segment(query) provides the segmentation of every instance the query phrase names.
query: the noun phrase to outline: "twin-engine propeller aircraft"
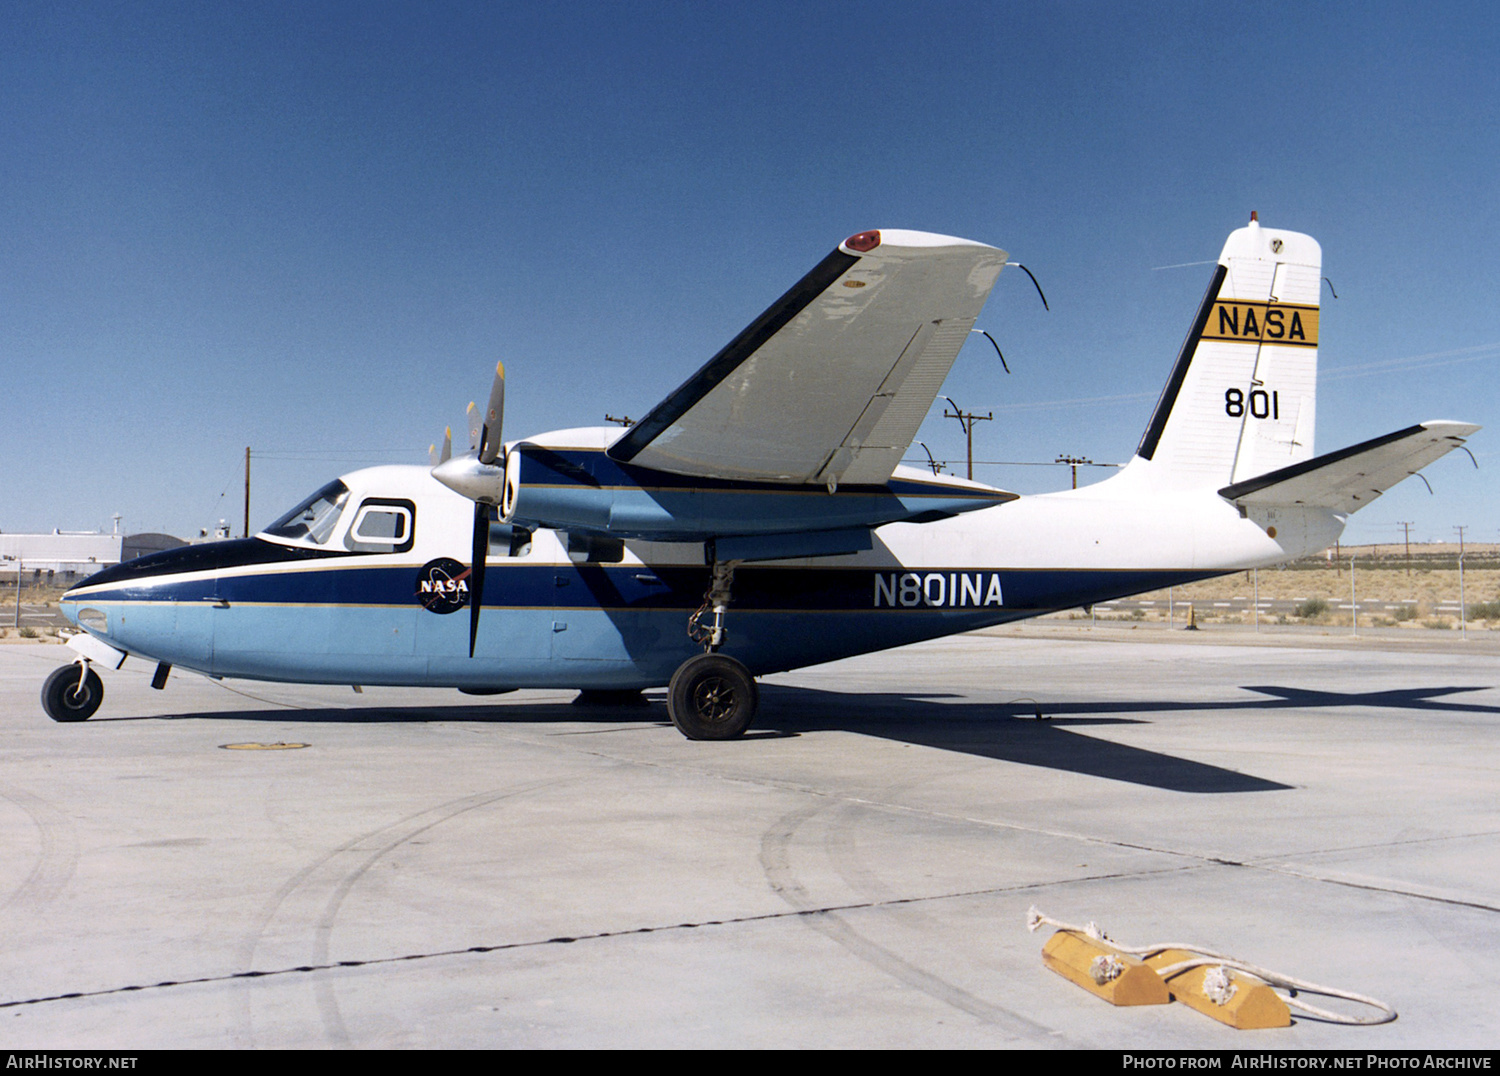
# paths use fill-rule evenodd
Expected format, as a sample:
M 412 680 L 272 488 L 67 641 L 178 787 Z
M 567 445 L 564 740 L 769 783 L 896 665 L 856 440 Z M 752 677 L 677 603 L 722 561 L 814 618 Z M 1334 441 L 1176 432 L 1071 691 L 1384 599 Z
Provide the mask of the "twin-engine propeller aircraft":
M 61 605 L 82 631 L 69 641 L 79 660 L 52 673 L 42 694 L 47 713 L 58 721 L 85 720 L 101 705 L 102 683 L 91 665 L 118 667 L 129 654 L 158 663 L 152 686 L 163 687 L 173 664 L 214 676 L 330 684 L 455 687 L 476 694 L 528 687 L 623 693 L 667 684 L 670 719 L 690 739 L 738 737 L 757 711 L 757 676 L 1293 559 L 1332 545 L 1350 513 L 1457 446 L 1477 425 L 1429 421 L 1321 457 L 1312 453 L 1322 254 L 1311 237 L 1251 224 L 1232 233 L 1134 458 L 1112 479 L 1081 489 L 1031 497 L 899 465 L 1008 258 L 980 242 L 909 231 L 867 231 L 851 236 L 635 426 L 563 430 L 508 444 L 502 442 L 503 366 L 484 412 L 471 408 L 470 452 L 434 451 L 434 467 L 372 467 L 331 482 L 254 537 L 157 553 L 101 571 L 67 592 Z

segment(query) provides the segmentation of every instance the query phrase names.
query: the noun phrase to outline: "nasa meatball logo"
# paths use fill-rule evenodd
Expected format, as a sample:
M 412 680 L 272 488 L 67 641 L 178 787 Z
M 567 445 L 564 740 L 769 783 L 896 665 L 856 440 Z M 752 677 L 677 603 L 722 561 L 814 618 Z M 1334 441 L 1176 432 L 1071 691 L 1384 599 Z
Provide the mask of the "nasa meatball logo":
M 452 558 L 440 558 L 429 562 L 419 570 L 416 586 L 416 598 L 426 610 L 439 614 L 454 613 L 468 604 L 470 569 Z

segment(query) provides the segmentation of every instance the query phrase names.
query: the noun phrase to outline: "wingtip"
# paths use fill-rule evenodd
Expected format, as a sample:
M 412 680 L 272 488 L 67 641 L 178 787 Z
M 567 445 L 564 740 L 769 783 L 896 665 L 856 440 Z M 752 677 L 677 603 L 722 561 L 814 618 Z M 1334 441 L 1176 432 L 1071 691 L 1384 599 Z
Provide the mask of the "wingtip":
M 1483 428 L 1481 425 L 1465 422 L 1452 420 L 1429 420 L 1420 424 L 1424 429 L 1447 436 L 1463 438 L 1469 436 Z
M 965 247 L 999 250 L 990 244 L 955 236 L 911 230 L 895 229 L 879 229 L 860 232 L 845 239 L 839 246 L 840 251 L 848 254 L 863 255 L 879 250 L 893 249 L 928 250 L 942 248 Z

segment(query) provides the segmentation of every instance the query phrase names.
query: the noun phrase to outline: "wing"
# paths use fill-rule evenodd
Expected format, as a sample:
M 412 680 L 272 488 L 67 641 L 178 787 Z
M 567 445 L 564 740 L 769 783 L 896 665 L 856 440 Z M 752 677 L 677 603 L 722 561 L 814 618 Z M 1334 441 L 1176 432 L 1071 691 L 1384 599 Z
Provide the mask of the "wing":
M 930 408 L 1007 258 L 1002 250 L 963 239 L 917 232 L 888 230 L 853 235 L 610 448 L 614 460 L 679 474 L 727 479 L 819 484 L 881 484 L 887 481 Z
M 1464 438 L 1481 427 L 1466 423 L 1435 421 L 1421 424 L 1332 453 L 1326 454 L 1219 490 L 1220 495 L 1241 505 L 1312 505 L 1350 514 L 1371 502 L 1383 492 L 1464 443 Z

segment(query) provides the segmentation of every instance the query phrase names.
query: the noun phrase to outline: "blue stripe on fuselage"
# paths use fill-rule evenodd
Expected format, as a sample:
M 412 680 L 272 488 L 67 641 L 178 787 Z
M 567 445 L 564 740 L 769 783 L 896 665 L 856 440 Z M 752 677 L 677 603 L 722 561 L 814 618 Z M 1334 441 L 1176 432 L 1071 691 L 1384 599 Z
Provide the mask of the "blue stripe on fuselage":
M 431 612 L 418 602 L 420 565 L 361 565 L 347 556 L 293 560 L 268 543 L 252 541 L 188 555 L 176 563 L 193 570 L 185 576 L 165 571 L 172 559 L 89 580 L 64 596 L 63 609 L 75 623 L 80 609 L 94 607 L 106 615 L 105 639 L 132 652 L 216 675 L 305 682 L 488 687 L 635 687 L 665 684 L 675 668 L 697 649 L 685 633 L 687 614 L 702 603 L 710 572 L 703 566 L 534 562 L 501 558 L 489 563 L 475 657 L 468 658 L 468 616 Z M 804 666 L 1208 577 L 1210 572 L 1029 570 L 951 567 L 742 565 L 735 574 L 725 650 L 758 674 Z
M 1086 605 L 1213 576 L 1215 572 L 965 568 L 777 567 L 740 566 L 734 578 L 732 609 L 747 611 L 871 611 L 897 615 L 915 609 L 994 608 L 1028 614 Z M 233 604 L 392 606 L 417 605 L 419 565 L 356 568 L 319 563 L 295 570 L 174 580 L 157 576 L 149 585 L 132 583 L 65 600 L 82 604 L 147 601 L 190 602 L 220 600 Z M 706 567 L 581 564 L 522 564 L 491 561 L 486 576 L 484 607 L 639 609 L 694 609 L 700 604 L 709 581 Z

